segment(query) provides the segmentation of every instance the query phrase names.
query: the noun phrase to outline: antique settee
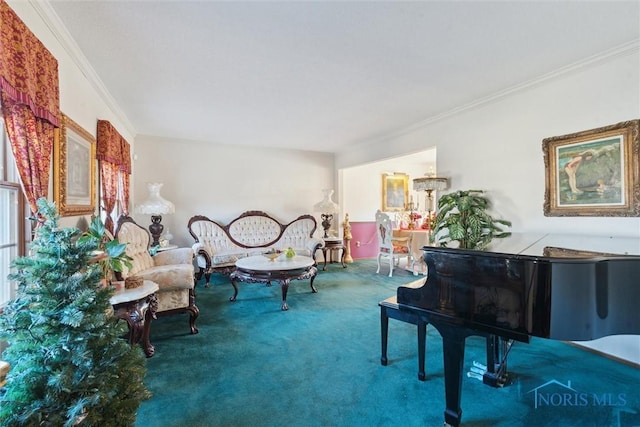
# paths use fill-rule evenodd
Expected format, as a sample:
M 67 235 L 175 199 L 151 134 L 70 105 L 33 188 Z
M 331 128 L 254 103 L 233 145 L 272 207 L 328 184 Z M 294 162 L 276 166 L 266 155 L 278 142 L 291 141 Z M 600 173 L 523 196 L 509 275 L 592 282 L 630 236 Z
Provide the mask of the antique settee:
M 194 323 L 200 312 L 195 304 L 194 282 L 194 275 L 195 271 L 193 262 L 194 254 L 191 247 L 180 248 L 159 252 L 153 256 L 149 253 L 150 235 L 146 229 L 138 225 L 131 217 L 123 216 L 119 219 L 115 237 L 122 243 L 127 243 L 126 252 L 133 260 L 131 269 L 124 268 L 123 277 L 136 276 L 158 283 L 159 290 L 156 294 L 158 303 L 156 314 L 161 315 L 188 313 L 190 329 L 192 334 L 199 333 Z
M 324 240 L 313 236 L 317 226 L 315 218 L 311 215 L 302 215 L 289 223 L 283 224 L 263 211 L 246 211 L 225 226 L 202 215 L 193 216 L 188 223 L 188 229 L 196 242 L 193 247 L 199 272 L 195 275 L 198 281 L 205 274 L 207 288 L 209 286 L 211 274 L 216 271 L 227 275 L 234 270 L 236 261 L 241 258 L 264 253 L 273 249 L 284 250 L 290 247 L 299 255 L 311 256 L 315 262 L 315 251 L 324 245 Z

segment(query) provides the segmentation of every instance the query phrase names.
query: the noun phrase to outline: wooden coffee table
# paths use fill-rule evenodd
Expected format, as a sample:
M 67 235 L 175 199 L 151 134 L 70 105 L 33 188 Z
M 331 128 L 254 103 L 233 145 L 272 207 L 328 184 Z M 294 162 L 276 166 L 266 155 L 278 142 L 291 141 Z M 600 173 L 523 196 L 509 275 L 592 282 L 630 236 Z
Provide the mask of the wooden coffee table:
M 317 274 L 316 262 L 311 257 L 303 256 L 296 256 L 292 258 L 288 258 L 282 257 L 272 261 L 262 255 L 243 258 L 235 262 L 236 270 L 230 274 L 231 282 L 234 288 L 234 295 L 230 297 L 230 301 L 235 301 L 238 293 L 237 281 L 253 283 L 265 283 L 268 285 L 273 281 L 279 282 L 282 290 L 282 301 L 281 308 L 284 312 L 289 308 L 286 301 L 287 292 L 291 280 L 300 280 L 310 278 L 310 286 L 313 293 L 317 293 L 317 289 L 312 285 Z

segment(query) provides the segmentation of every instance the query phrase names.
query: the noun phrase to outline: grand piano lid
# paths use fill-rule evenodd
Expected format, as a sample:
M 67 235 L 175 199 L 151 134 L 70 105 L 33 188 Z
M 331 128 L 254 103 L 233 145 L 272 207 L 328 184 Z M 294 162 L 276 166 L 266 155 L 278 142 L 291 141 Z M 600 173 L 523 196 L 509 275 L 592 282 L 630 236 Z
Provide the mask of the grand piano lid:
M 536 256 L 569 257 L 586 257 L 597 254 L 616 255 L 640 255 L 640 238 L 585 235 L 577 234 L 512 233 L 509 237 L 502 239 L 495 239 L 486 251 L 490 252 Z
M 434 268 L 435 274 L 427 276 L 425 284 L 418 290 L 398 288 L 398 304 L 415 307 L 462 322 L 466 328 L 520 340 L 527 336 L 576 341 L 586 341 L 611 335 L 640 335 L 640 314 L 637 309 L 637 302 L 640 298 L 640 238 L 574 235 L 514 233 L 511 237 L 496 240 L 489 250 L 479 251 L 449 248 L 425 247 L 425 260 L 429 268 Z M 497 317 L 510 312 L 507 323 Z

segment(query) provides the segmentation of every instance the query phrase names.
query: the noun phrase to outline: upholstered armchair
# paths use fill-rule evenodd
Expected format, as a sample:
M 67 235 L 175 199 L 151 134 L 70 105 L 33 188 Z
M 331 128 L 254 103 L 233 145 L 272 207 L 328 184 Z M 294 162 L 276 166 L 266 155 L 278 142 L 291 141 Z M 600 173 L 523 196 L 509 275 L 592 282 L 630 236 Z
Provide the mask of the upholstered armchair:
M 122 243 L 127 243 L 126 251 L 129 256 L 133 258 L 131 269 L 126 269 L 123 273 L 124 278 L 134 275 L 158 284 L 160 290 L 156 293 L 158 302 L 157 315 L 166 315 L 182 313 L 189 313 L 190 330 L 192 334 L 199 333 L 194 323 L 200 312 L 195 304 L 193 252 L 192 248 L 179 248 L 157 253 L 154 257 L 149 254 L 149 246 L 151 239 L 148 231 L 136 223 L 131 217 L 123 216 L 119 219 L 115 237 Z
M 410 237 L 402 237 L 394 236 L 393 231 L 393 223 L 387 214 L 378 210 L 376 213 L 376 226 L 379 243 L 379 248 L 377 258 L 377 269 L 376 273 L 380 273 L 381 263 L 381 258 L 386 257 L 389 261 L 389 272 L 388 276 L 392 277 L 394 266 L 399 265 L 400 258 L 407 258 L 407 264 L 411 263 Z

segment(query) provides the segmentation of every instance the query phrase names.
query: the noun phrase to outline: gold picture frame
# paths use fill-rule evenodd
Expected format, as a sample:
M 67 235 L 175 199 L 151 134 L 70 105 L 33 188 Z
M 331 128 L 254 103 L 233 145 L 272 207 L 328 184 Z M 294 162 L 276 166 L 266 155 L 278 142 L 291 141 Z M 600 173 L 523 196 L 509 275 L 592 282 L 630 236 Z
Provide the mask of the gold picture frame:
M 409 178 L 408 174 L 398 173 L 392 174 L 382 174 L 382 212 L 389 212 L 404 211 L 408 201 L 408 186 Z
M 542 143 L 545 169 L 545 191 L 544 216 L 640 216 L 640 141 L 639 136 L 640 120 L 632 120 L 608 126 L 566 135 L 544 139 Z
M 64 114 L 62 114 L 61 126 L 54 133 L 54 197 L 60 216 L 90 215 L 94 213 L 96 202 L 96 140 L 92 135 Z
M 543 257 L 570 258 L 589 258 L 607 256 L 620 256 L 620 254 L 581 250 L 550 246 L 546 246 L 543 250 Z

